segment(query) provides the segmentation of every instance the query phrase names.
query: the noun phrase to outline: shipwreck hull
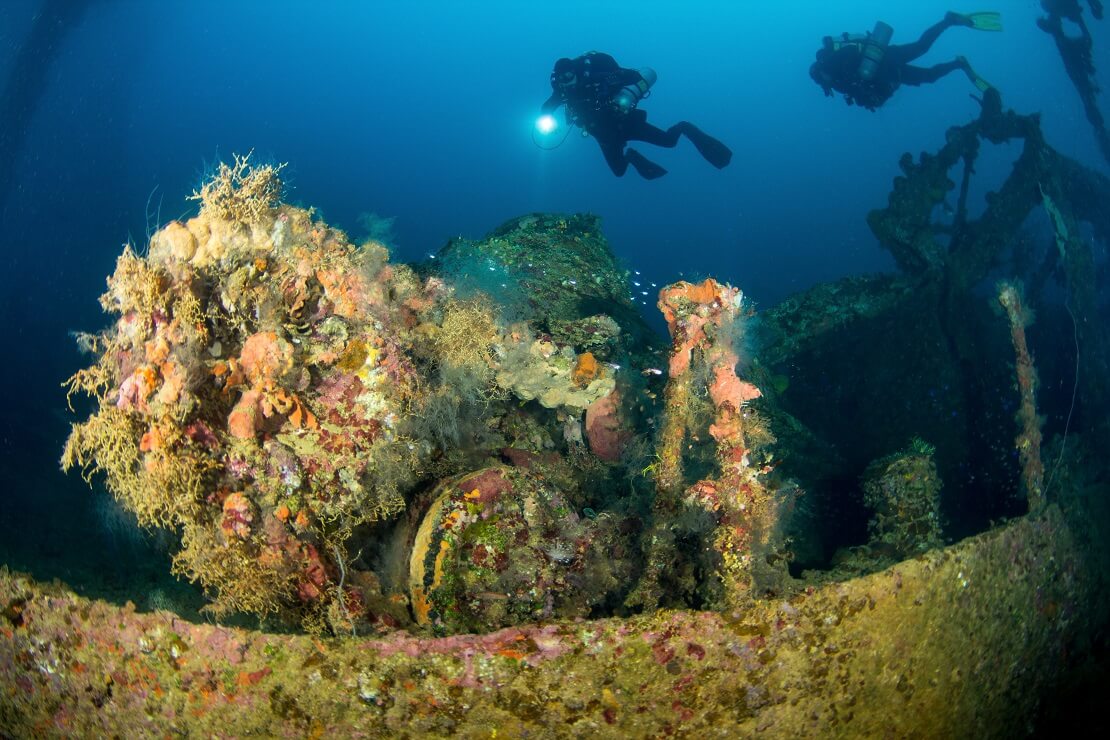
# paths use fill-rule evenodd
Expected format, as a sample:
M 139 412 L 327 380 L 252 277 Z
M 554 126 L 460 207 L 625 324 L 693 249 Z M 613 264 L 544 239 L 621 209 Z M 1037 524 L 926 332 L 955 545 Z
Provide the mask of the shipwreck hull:
M 188 623 L 167 612 L 143 613 L 81 598 L 59 585 L 43 585 L 5 570 L 0 571 L 0 733 L 13 736 L 346 736 L 485 734 L 497 727 L 501 736 L 637 736 L 673 733 L 706 736 L 1002 736 L 1027 733 L 1039 705 L 1106 618 L 1102 551 L 1087 549 L 1098 535 L 1054 505 L 1047 511 L 866 577 L 815 588 L 788 601 L 767 601 L 740 615 L 666 611 L 636 618 L 570 622 L 435 639 L 399 633 L 385 639 L 320 639 Z

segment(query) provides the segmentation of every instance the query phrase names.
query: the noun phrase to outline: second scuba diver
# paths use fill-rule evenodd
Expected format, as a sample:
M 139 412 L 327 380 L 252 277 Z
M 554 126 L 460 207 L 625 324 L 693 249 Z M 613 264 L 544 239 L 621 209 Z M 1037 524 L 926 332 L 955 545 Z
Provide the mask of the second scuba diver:
M 630 164 L 644 179 L 654 179 L 665 175 L 667 170 L 646 158 L 636 150 L 626 146 L 629 141 L 642 141 L 659 147 L 675 147 L 680 136 L 686 136 L 708 162 L 719 169 L 730 163 L 732 151 L 720 141 L 706 134 L 690 123 L 683 121 L 663 130 L 647 122 L 647 114 L 636 106 L 645 97 L 657 77 L 652 69 L 640 71 L 620 67 L 612 56 L 598 52 L 590 52 L 574 59 L 562 58 L 556 62 L 550 78 L 553 94 L 541 107 L 544 115 L 549 115 L 565 104 L 567 122 L 577 126 L 597 140 L 607 163 L 615 176 L 623 176 Z
M 865 35 L 825 37 L 816 61 L 810 68 L 810 77 L 831 97 L 835 91 L 843 94 L 847 102 L 874 111 L 885 103 L 902 84 L 916 86 L 932 83 L 956 70 L 963 71 L 979 91 L 985 92 L 991 86 L 973 70 L 966 58 L 961 56 L 951 61 L 925 68 L 909 64 L 926 53 L 945 30 L 960 26 L 985 31 L 1002 31 L 999 13 L 989 12 L 962 14 L 948 11 L 943 20 L 927 29 L 915 43 L 900 45 L 889 45 L 894 30 L 884 22 L 878 22 L 873 31 Z

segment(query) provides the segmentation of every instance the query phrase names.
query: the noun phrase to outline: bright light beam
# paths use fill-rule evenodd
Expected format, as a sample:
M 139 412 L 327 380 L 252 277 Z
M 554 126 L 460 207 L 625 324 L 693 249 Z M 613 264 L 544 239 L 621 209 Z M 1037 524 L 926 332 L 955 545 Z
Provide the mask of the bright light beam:
M 539 117 L 536 121 L 536 127 L 539 132 L 544 135 L 547 135 L 553 132 L 558 125 L 553 115 L 546 114 Z

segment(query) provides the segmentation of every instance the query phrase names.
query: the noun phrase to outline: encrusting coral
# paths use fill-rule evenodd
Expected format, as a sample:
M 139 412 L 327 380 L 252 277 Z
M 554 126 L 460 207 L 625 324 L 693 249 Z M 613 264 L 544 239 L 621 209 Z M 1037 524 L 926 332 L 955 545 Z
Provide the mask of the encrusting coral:
M 863 476 L 864 502 L 875 514 L 869 524 L 870 538 L 869 546 L 877 555 L 898 559 L 913 557 L 926 551 L 943 545 L 940 516 L 940 496 L 941 482 L 933 457 L 936 451 L 921 439 L 915 439 L 907 450 L 877 460 L 868 467 Z
M 1036 374 L 1025 336 L 1025 327 L 1029 321 L 1018 287 L 1010 283 L 1004 283 L 999 286 L 998 300 L 1005 312 L 1008 321 L 1015 354 L 1016 383 L 1020 394 L 1020 404 L 1017 416 L 1020 432 L 1015 442 L 1022 465 L 1022 484 L 1027 498 L 1030 511 L 1037 511 L 1046 504 L 1043 480 L 1044 470 L 1041 454 L 1041 422 L 1037 415 L 1035 398 Z
M 683 504 L 705 509 L 717 521 L 711 542 L 720 559 L 715 570 L 721 582 L 721 606 L 737 607 L 753 595 L 753 570 L 758 554 L 766 552 L 777 529 L 777 501 L 759 477 L 770 471 L 770 466 L 758 466 L 749 456 L 750 445 L 745 428 L 744 409 L 747 402 L 762 396 L 758 388 L 736 376 L 738 354 L 732 337 L 745 317 L 741 291 L 708 278 L 700 284 L 680 282 L 661 289 L 658 303 L 670 330 L 672 344 L 663 423 L 653 472 L 656 483 L 653 530 L 648 542 L 646 572 L 629 602 L 651 608 L 664 597 L 659 576 L 670 569 L 665 565 L 678 559 L 673 522 Z M 717 476 L 686 485 L 683 468 L 683 456 L 688 432 L 693 424 L 693 396 L 701 392 L 693 371 L 695 366 L 703 372 L 714 416 L 708 432 L 716 443 Z
M 508 326 L 480 292 L 463 297 L 438 275 L 419 278 L 409 267 L 389 263 L 387 249 L 374 241 L 358 246 L 305 210 L 280 203 L 280 165 L 255 166 L 238 156 L 195 192 L 201 212 L 183 223 L 172 221 L 152 236 L 146 257 L 125 249 L 100 303 L 117 317 L 114 326 L 92 339 L 99 359 L 70 379 L 69 390 L 93 396 L 95 413 L 72 429 L 62 466 L 105 475 L 107 487 L 143 526 L 175 530 L 181 535 L 174 570 L 204 585 L 216 613 L 247 612 L 300 621 L 310 629 L 386 629 L 397 625 L 407 583 L 392 582 L 388 594 L 360 556 L 368 548 L 379 559 L 408 526 L 398 514 L 417 503 L 409 518 L 421 518 L 435 482 L 484 468 L 503 454 L 522 468 L 517 480 L 550 474 L 581 507 L 593 502 L 578 489 L 602 459 L 614 465 L 629 434 L 615 394 L 617 365 L 601 363 L 590 348 L 610 354 L 623 329 L 605 315 L 566 316 L 562 327 L 583 344 L 558 343 L 525 320 Z M 535 552 L 550 560 L 557 529 L 535 524 Z M 580 614 L 591 597 L 575 589 L 576 597 L 554 601 L 559 613 Z M 530 416 L 534 430 L 524 445 L 504 435 Z M 440 629 L 480 628 L 477 618 L 437 623 Z M 579 459 L 579 469 L 569 468 L 552 439 Z M 593 463 L 584 458 L 586 437 L 601 448 Z M 591 520 L 570 528 L 577 532 L 608 531 Z M 578 521 L 582 516 L 562 509 L 550 521 Z M 591 433 L 584 436 L 581 419 L 593 407 Z M 533 611 L 512 609 L 512 620 L 527 619 Z M 508 623 L 489 614 L 489 625 Z
M 540 257 L 559 254 L 530 220 L 515 221 L 485 242 L 448 246 L 442 277 L 391 263 L 382 244 L 356 245 L 305 210 L 280 203 L 279 166 L 252 167 L 239 156 L 199 189 L 200 214 L 182 223 L 172 222 L 153 235 L 145 258 L 125 249 L 101 304 L 119 318 L 93 341 L 99 359 L 70 379 L 70 391 L 93 395 L 97 408 L 69 437 L 62 465 L 105 474 L 108 489 L 145 526 L 174 530 L 181 537 L 174 570 L 204 585 L 215 613 L 247 612 L 297 621 L 310 629 L 383 631 L 414 622 L 440 632 L 479 631 L 538 618 L 578 616 L 622 604 L 650 609 L 667 602 L 735 606 L 773 587 L 757 582 L 778 529 L 778 499 L 762 478 L 771 468 L 761 451 L 774 441 L 761 415 L 746 404 L 762 394 L 737 374 L 741 335 L 750 312 L 738 289 L 711 281 L 675 284 L 661 291 L 659 304 L 674 338 L 655 464 L 626 468 L 647 444 L 656 407 L 646 379 L 662 373 L 651 345 L 635 339 L 644 328 L 597 312 L 596 297 L 614 294 L 616 278 L 603 239 L 553 221 L 554 241 L 573 239 L 594 262 L 594 282 L 546 275 Z M 569 297 L 507 318 L 492 297 L 451 282 L 491 248 L 512 259 L 521 287 L 531 280 L 551 291 L 566 282 Z M 502 469 L 508 493 L 471 501 L 457 484 Z M 497 560 L 510 533 L 517 563 Z M 702 522 L 690 529 L 672 522 L 682 517 Z M 641 372 L 622 372 L 626 363 L 639 363 Z
M 251 167 L 243 156 L 224 166 L 199 190 L 200 214 L 183 224 L 174 221 L 154 235 L 146 258 L 124 251 L 101 304 L 120 318 L 98 338 L 99 361 L 70 380 L 70 391 L 91 393 L 99 407 L 87 421 L 73 427 L 62 465 L 106 474 L 108 487 L 145 525 L 180 529 L 182 541 L 174 569 L 206 586 L 216 611 L 276 612 L 319 624 L 331 604 L 356 612 L 371 597 L 343 578 L 344 544 L 358 525 L 389 517 L 405 507 L 403 493 L 416 479 L 430 449 L 406 435 L 404 420 L 425 389 L 410 357 L 413 317 L 436 303 L 436 285 L 421 285 L 407 268 L 386 264 L 380 245 L 352 246 L 341 232 L 313 220 L 311 212 L 280 204 L 279 166 Z
M 780 345 L 762 356 L 790 366 L 791 382 L 764 364 L 739 362 L 740 338 L 752 312 L 737 289 L 711 280 L 667 286 L 658 299 L 673 339 L 662 416 L 653 400 L 665 367 L 627 316 L 626 286 L 591 217 L 529 216 L 514 220 L 482 242 L 451 242 L 418 277 L 372 241 L 358 247 L 304 210 L 280 204 L 279 167 L 253 168 L 239 157 L 199 191 L 200 216 L 159 230 L 144 257 L 125 249 L 101 303 L 118 317 L 107 331 L 80 339 L 98 358 L 70 380 L 70 391 L 91 394 L 95 412 L 72 430 L 62 464 L 104 474 L 109 490 L 146 525 L 168 528 L 181 537 L 174 568 L 204 584 L 217 610 L 298 617 L 306 628 L 361 633 L 362 640 L 326 640 L 190 624 L 172 614 L 110 608 L 0 570 L 0 670 L 18 691 L 0 694 L 0 714 L 16 734 L 119 732 L 301 734 L 463 733 L 502 726 L 526 734 L 608 734 L 930 735 L 1027 729 L 1106 619 L 1103 440 L 1092 434 L 1069 449 L 1060 482 L 1046 503 L 1023 295 L 1007 285 L 1000 294 L 1018 359 L 1022 463 L 1031 514 L 940 551 L 940 467 L 961 438 L 949 431 L 1003 417 L 982 408 L 960 420 L 946 373 L 923 368 L 947 344 L 917 319 L 935 309 L 940 284 L 954 297 L 980 283 L 1038 191 L 1057 234 L 1046 269 L 1059 255 L 1076 319 L 1076 369 L 1104 358 L 1105 334 L 1092 309 L 1098 283 L 1082 221 L 1104 240 L 1106 215 L 1095 207 L 1108 184 L 1045 147 L 1035 118 L 1002 115 L 997 91 L 987 91 L 979 123 L 950 131 L 942 156 L 907 162 L 888 210 L 873 217 L 917 280 L 845 280 L 771 316 Z M 914 557 L 865 578 L 843 579 L 843 567 L 787 584 L 779 538 L 796 489 L 789 467 L 841 471 L 888 453 L 890 438 L 858 424 L 806 428 L 815 415 L 844 416 L 864 393 L 890 387 L 897 402 L 919 395 L 902 382 L 910 372 L 934 387 L 941 451 L 919 440 L 867 467 L 862 499 L 874 512 L 860 574 L 893 557 Z M 928 236 L 947 170 L 960 158 L 972 163 L 980 141 L 1016 137 L 1027 143 L 1011 177 L 978 223 L 965 219 L 966 176 L 949 249 Z M 1088 433 L 1105 421 L 1105 374 L 1081 373 L 1075 379 Z M 512 307 L 452 282 L 475 274 L 519 301 Z M 896 335 L 921 354 L 896 352 L 875 338 Z M 884 448 L 863 458 L 865 431 Z M 893 412 L 872 394 L 873 420 Z M 962 360 L 958 379 L 986 373 Z M 868 361 L 868 344 L 882 346 L 882 363 Z M 844 461 L 816 442 L 839 441 Z M 797 403 L 808 376 L 813 402 Z M 930 418 L 905 403 L 905 419 Z M 992 395 L 1012 378 L 1008 363 Z M 835 526 L 852 520 L 826 508 Z

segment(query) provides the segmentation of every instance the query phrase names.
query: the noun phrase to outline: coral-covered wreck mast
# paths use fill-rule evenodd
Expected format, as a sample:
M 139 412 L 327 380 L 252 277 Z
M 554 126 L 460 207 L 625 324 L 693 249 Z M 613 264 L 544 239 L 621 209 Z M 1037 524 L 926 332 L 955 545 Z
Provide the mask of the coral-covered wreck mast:
M 916 163 L 908 153 L 899 162 L 904 174 L 896 179 L 886 208 L 869 213 L 868 224 L 905 273 L 918 281 L 917 291 L 933 296 L 950 345 L 959 356 L 970 357 L 976 340 L 962 314 L 967 296 L 995 270 L 1023 257 L 1014 253 L 1029 215 L 1040 208 L 1046 216 L 1053 233 L 1053 243 L 1029 272 L 1023 290 L 1029 305 L 1036 306 L 1049 280 L 1056 275 L 1066 291 L 1065 304 L 1074 326 L 1077 361 L 1075 405 L 1080 429 L 1100 439 L 1110 438 L 1105 410 L 1109 407 L 1104 372 L 1110 365 L 1110 337 L 1099 317 L 1099 292 L 1106 284 L 1096 267 L 1095 244 L 1110 244 L 1110 179 L 1059 153 L 1045 141 L 1038 116 L 1003 111 L 1000 94 L 992 88 L 984 94 L 978 120 L 948 129 L 945 145 L 934 154 L 923 153 Z M 986 209 L 978 218 L 971 218 L 966 200 L 982 143 L 1021 142 L 1022 151 L 999 190 L 988 194 Z M 955 187 L 948 174 L 960 162 L 964 168 L 950 224 L 937 219 L 938 207 Z M 1083 236 L 1088 227 L 1094 239 Z M 1024 431 L 1021 440 L 1032 438 Z
M 748 311 L 739 289 L 708 279 L 699 284 L 680 282 L 661 289 L 658 304 L 667 323 L 672 342 L 657 459 L 654 465 L 655 493 L 652 529 L 647 539 L 644 577 L 629 602 L 653 609 L 665 600 L 665 582 L 679 557 L 674 536 L 674 524 L 681 508 L 689 504 L 711 513 L 717 523 L 711 539 L 719 558 L 715 570 L 721 586 L 720 607 L 738 608 L 753 596 L 753 565 L 767 552 L 771 536 L 777 530 L 774 497 L 759 477 L 770 469 L 755 466 L 750 456 L 750 445 L 745 433 L 745 416 L 754 424 L 760 423 L 756 416 L 746 413 L 745 403 L 762 395 L 756 386 L 737 377 L 738 349 L 735 344 L 742 334 Z M 694 396 L 699 394 L 710 398 L 713 418 L 708 430 L 716 444 L 717 477 L 686 485 L 682 458 L 696 423 Z M 699 388 L 696 378 L 705 379 L 707 387 Z

